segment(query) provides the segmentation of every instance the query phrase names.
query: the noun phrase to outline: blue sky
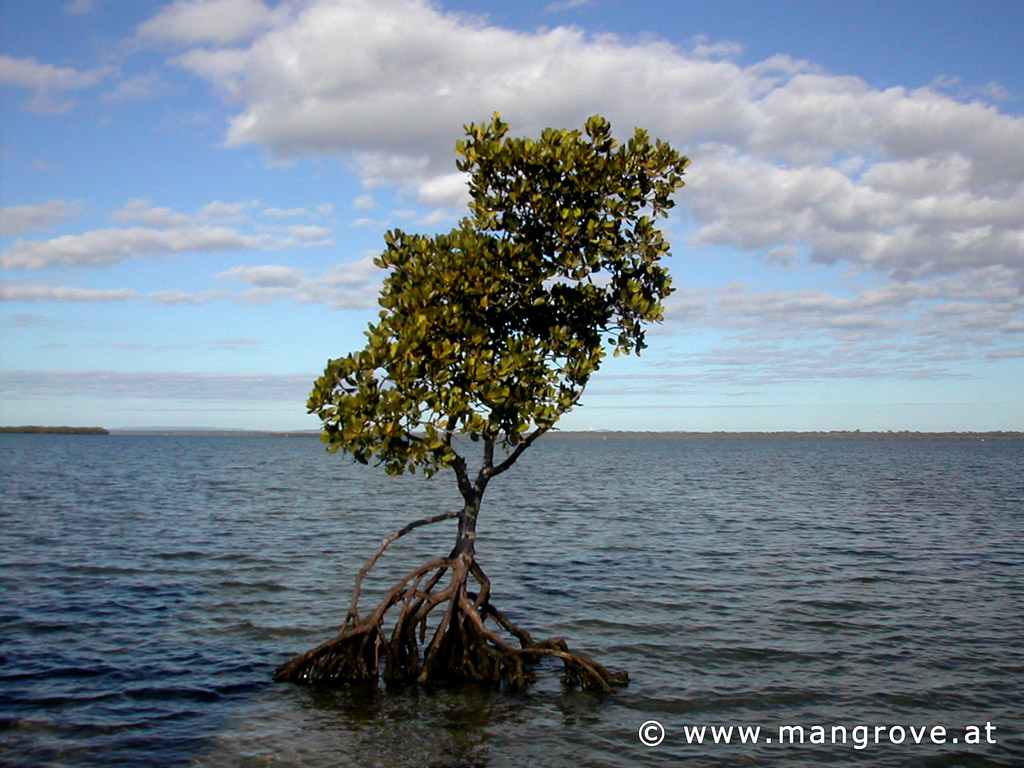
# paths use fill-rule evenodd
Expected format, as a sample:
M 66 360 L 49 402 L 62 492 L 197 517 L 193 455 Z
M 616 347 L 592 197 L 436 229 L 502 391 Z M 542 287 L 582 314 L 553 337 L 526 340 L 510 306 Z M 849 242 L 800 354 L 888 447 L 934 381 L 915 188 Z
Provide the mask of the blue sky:
M 301 429 L 317 427 L 304 399 L 328 359 L 362 347 L 382 274 L 370 263 L 387 228 L 441 232 L 456 223 L 467 198 L 451 152 L 463 125 L 500 111 L 516 133 L 537 134 L 544 126 L 577 127 L 594 112 L 607 116 L 620 136 L 640 125 L 689 154 L 693 162 L 668 226 L 676 291 L 643 356 L 610 360 L 589 386 L 581 407 L 562 421 L 563 429 L 786 430 L 1024 430 L 1024 56 L 1024 3 L 1017 0 L 902 2 L 729 2 L 270 0 L 39 0 L 2 3 L 0 242 L 3 376 L 0 423 Z

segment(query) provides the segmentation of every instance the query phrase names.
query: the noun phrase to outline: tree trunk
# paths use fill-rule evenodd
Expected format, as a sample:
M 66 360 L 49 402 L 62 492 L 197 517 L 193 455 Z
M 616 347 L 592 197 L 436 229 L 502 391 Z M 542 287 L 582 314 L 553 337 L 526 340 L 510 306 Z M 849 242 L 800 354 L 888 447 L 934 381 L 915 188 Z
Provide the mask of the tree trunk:
M 474 493 L 466 497 L 464 506 L 458 517 L 458 526 L 456 538 L 456 543 L 451 556 L 454 558 L 464 554 L 472 561 L 475 556 L 476 527 L 481 504 L 481 494 Z

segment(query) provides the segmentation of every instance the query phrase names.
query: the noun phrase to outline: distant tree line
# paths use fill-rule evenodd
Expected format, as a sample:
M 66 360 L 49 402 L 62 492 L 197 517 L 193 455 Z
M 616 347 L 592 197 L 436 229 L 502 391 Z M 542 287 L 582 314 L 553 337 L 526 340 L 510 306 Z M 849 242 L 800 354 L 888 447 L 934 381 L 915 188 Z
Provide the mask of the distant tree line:
M 25 426 L 0 426 L 0 433 L 37 434 L 80 434 L 103 435 L 110 434 L 106 428 L 98 427 L 44 426 L 29 425 Z

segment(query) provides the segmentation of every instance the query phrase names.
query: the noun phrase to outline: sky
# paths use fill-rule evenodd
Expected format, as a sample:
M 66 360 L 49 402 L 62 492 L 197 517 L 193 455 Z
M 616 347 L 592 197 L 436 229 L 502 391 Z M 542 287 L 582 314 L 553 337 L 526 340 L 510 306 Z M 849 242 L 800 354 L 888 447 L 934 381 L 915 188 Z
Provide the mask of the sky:
M 0 0 L 0 368 L 0 424 L 314 430 L 305 399 L 327 361 L 363 347 L 383 273 L 371 264 L 389 228 L 424 233 L 447 231 L 462 217 L 468 197 L 452 151 L 464 125 L 500 113 L 516 135 L 537 135 L 544 127 L 579 128 L 592 113 L 605 115 L 620 138 L 643 126 L 693 160 L 666 228 L 675 291 L 642 357 L 609 358 L 561 429 L 664 430 L 1023 430 L 1024 422 L 1024 3 L 1020 0 L 814 0 L 736 1 L 471 0 Z

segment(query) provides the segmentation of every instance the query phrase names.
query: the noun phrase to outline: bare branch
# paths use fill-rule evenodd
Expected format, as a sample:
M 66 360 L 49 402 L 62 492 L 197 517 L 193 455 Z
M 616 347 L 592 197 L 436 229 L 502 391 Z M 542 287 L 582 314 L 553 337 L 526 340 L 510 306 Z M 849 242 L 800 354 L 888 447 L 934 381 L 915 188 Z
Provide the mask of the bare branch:
M 537 427 L 528 437 L 524 439 L 508 457 L 500 464 L 491 468 L 487 473 L 488 479 L 504 472 L 509 469 L 535 440 L 548 431 L 551 427 Z
M 459 512 L 448 512 L 412 522 L 383 540 L 376 551 L 359 572 L 356 579 L 352 601 L 346 623 L 349 618 L 358 620 L 358 602 L 364 578 L 375 565 L 379 558 L 391 543 L 419 527 L 458 517 Z

